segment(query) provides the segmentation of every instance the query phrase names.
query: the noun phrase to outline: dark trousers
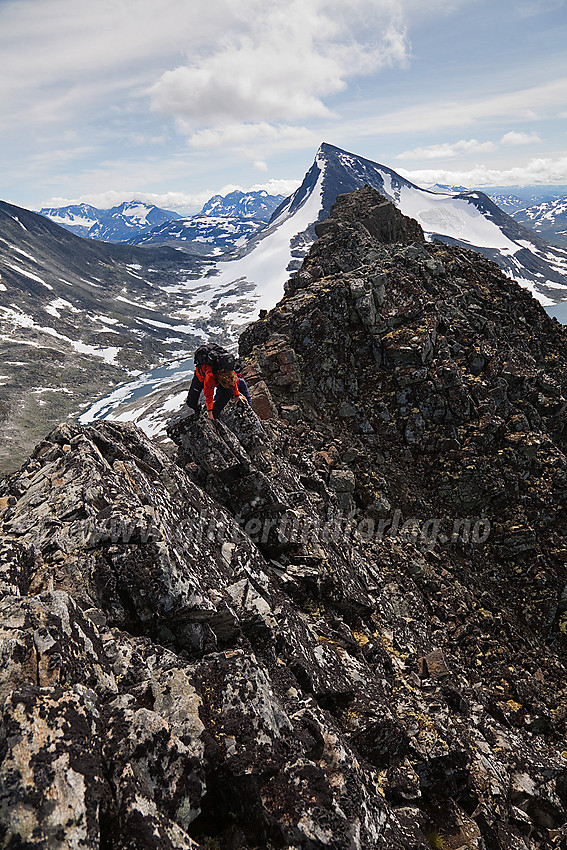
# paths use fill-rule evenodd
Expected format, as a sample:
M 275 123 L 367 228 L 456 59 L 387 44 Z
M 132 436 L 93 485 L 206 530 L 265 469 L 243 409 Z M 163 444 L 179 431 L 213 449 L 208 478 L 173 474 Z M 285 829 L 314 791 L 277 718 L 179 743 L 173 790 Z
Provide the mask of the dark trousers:
M 233 395 L 233 388 L 225 388 L 217 384 L 214 398 L 213 409 L 213 415 L 216 419 L 220 414 Z M 191 408 L 197 411 L 199 404 L 199 398 L 204 385 L 195 374 L 192 381 L 186 401 L 187 405 Z M 243 378 L 239 377 L 237 381 L 239 392 L 246 397 L 250 404 L 251 400 L 247 385 Z

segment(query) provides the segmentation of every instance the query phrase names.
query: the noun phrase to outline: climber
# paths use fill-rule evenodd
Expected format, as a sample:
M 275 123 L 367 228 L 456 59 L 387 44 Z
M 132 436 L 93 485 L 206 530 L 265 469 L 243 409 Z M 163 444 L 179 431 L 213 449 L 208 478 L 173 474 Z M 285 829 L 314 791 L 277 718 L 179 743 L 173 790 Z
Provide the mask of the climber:
M 196 415 L 200 415 L 199 399 L 202 389 L 205 396 L 208 417 L 212 420 L 217 419 L 232 396 L 238 402 L 251 404 L 251 399 L 247 384 L 240 374 L 235 371 L 235 359 L 233 355 L 227 352 L 216 344 L 199 346 L 195 353 L 194 360 L 196 369 L 186 401 L 187 405 L 194 410 Z

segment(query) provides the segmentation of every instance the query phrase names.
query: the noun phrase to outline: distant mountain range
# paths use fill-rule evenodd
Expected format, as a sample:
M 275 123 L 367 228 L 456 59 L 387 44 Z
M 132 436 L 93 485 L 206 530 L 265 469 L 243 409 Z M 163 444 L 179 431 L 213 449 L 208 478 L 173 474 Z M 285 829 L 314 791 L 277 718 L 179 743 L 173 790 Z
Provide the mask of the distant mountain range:
M 224 196 L 216 195 L 209 199 L 198 214 L 186 217 L 143 202 L 133 201 L 105 210 L 85 204 L 73 205 L 57 208 L 43 208 L 40 213 L 76 235 L 98 240 L 135 245 L 176 247 L 205 257 L 218 257 L 226 253 L 241 252 L 252 236 L 258 235 L 264 225 L 268 224 L 275 211 L 285 199 L 283 195 L 270 195 L 264 189 L 245 193 L 237 190 Z M 567 247 L 567 186 L 529 186 L 525 187 L 488 187 L 481 192 L 517 222 L 558 247 Z M 435 184 L 426 191 L 453 196 L 463 194 L 469 196 L 474 191 L 461 186 Z
M 494 200 L 497 197 L 504 200 L 508 198 L 517 199 L 524 208 L 530 206 L 548 201 L 552 201 L 567 197 L 567 185 L 530 185 L 524 186 L 503 187 L 501 186 L 490 187 L 486 187 L 482 190 Z
M 250 236 L 260 228 L 261 224 L 267 222 L 285 196 L 271 195 L 264 190 L 245 192 L 235 191 L 224 196 L 216 195 L 207 202 L 196 216 L 187 217 L 140 201 L 125 202 L 110 209 L 99 209 L 86 204 L 72 205 L 55 208 L 42 208 L 39 213 L 78 236 L 109 242 L 134 244 L 167 245 L 175 242 L 177 247 L 203 254 L 216 254 L 242 247 L 242 238 Z M 173 224 L 180 220 L 184 223 L 177 229 Z M 250 220 L 258 223 L 242 225 L 241 222 Z M 208 218 L 213 218 L 218 222 L 212 225 Z M 219 219 L 230 219 L 226 222 Z
M 132 201 L 106 210 L 96 208 L 86 204 L 74 205 L 58 208 L 42 208 L 39 213 L 78 236 L 115 243 L 128 242 L 135 233 L 145 232 L 168 221 L 182 217 L 175 212 L 163 210 L 154 205 Z
M 561 246 L 567 247 L 567 193 L 565 197 L 540 203 L 524 208 L 519 209 L 512 213 L 514 219 L 540 235 L 543 239 Z
M 274 211 L 284 199 L 284 195 L 270 195 L 264 190 L 245 192 L 235 191 L 224 196 L 216 195 L 207 201 L 198 215 L 203 216 L 226 216 L 268 222 Z

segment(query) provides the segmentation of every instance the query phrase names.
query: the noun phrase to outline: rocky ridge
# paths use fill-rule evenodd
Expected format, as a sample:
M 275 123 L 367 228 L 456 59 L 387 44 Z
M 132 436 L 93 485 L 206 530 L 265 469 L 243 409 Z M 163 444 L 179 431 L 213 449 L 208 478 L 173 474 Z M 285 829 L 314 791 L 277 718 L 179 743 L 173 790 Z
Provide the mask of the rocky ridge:
M 22 469 L 1 484 L 1 679 L 3 714 L 0 748 L 0 847 L 60 848 L 330 848 L 526 850 L 567 847 L 565 508 L 567 469 L 564 447 L 567 336 L 528 294 L 473 251 L 423 241 L 419 227 L 371 189 L 339 197 L 299 273 L 290 280 L 283 301 L 241 335 L 241 350 L 257 416 L 245 406 L 231 406 L 217 424 L 187 415 L 172 420 L 169 432 L 178 449 L 169 456 L 132 426 L 102 422 L 94 427 L 60 426 L 39 445 Z

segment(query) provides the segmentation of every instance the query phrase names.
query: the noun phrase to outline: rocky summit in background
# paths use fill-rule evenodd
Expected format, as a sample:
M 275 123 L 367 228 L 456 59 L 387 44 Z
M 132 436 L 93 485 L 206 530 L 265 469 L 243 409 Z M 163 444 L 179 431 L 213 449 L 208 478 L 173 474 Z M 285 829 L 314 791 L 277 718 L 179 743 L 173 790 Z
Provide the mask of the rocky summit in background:
M 421 226 L 427 241 L 438 240 L 447 244 L 472 249 L 498 264 L 504 273 L 531 291 L 542 304 L 549 305 L 563 301 L 567 293 L 567 253 L 565 248 L 548 244 L 538 235 L 520 224 L 504 212 L 483 192 L 456 187 L 448 192 L 444 189 L 440 192 L 422 189 L 389 167 L 322 142 L 311 166 L 297 190 L 277 207 L 266 227 L 250 238 L 244 256 L 218 261 L 217 278 L 228 283 L 251 282 L 260 297 L 259 308 L 271 308 L 280 297 L 287 277 L 298 270 L 316 237 L 316 225 L 327 218 L 338 195 L 351 192 L 368 185 L 381 193 L 405 215 L 414 218 Z
M 1 485 L 0 684 L 3 718 L 0 735 L 0 847 L 125 850 L 184 848 L 342 850 L 533 850 L 567 847 L 566 521 L 567 460 L 563 450 L 567 386 L 567 334 L 536 301 L 488 260 L 464 248 L 425 242 L 420 227 L 371 188 L 339 197 L 299 272 L 289 281 L 284 299 L 241 335 L 241 356 L 257 415 L 245 405 L 230 405 L 216 424 L 186 412 L 170 421 L 171 452 L 166 453 L 132 425 L 104 422 L 93 426 L 61 425 L 39 444 L 23 468 Z

